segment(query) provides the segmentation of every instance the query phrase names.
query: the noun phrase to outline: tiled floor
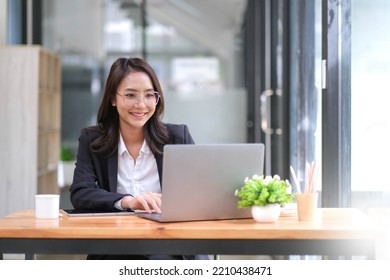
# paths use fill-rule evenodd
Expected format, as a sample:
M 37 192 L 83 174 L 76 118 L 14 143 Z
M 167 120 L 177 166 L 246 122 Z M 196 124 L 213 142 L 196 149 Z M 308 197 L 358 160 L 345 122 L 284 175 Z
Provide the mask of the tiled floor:
M 86 259 L 86 255 L 50 255 L 38 254 L 34 256 L 35 261 L 36 260 L 82 260 Z M 4 254 L 3 257 L 4 260 L 23 260 L 25 259 L 25 255 L 23 254 Z
M 211 255 L 209 256 L 211 260 L 215 259 L 224 260 L 238 260 L 242 259 L 249 260 L 264 260 L 275 259 L 268 256 L 253 256 L 231 255 L 219 255 L 213 256 L 215 255 Z M 45 255 L 37 254 L 39 255 L 35 255 L 35 259 L 38 260 L 84 260 L 86 259 L 86 255 Z M 25 257 L 24 254 L 4 254 L 3 257 L 4 260 L 24 260 Z M 279 259 L 283 259 L 281 258 L 276 258 Z

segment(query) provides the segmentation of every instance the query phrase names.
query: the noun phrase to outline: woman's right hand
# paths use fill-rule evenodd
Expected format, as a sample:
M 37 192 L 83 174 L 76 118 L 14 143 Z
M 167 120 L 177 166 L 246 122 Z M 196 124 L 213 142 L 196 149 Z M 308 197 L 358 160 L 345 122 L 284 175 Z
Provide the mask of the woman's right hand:
M 144 210 L 149 213 L 154 212 L 161 213 L 161 201 L 162 195 L 158 193 L 148 192 L 142 194 L 135 197 L 130 196 L 126 196 L 122 199 L 121 204 L 122 208 L 126 209 L 137 210 Z

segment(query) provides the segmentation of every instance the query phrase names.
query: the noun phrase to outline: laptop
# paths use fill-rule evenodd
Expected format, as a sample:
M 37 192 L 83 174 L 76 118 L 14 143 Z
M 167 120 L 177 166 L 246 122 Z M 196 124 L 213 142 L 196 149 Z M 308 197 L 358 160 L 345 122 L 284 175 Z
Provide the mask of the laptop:
M 194 144 L 164 145 L 164 151 L 162 181 L 162 198 L 161 213 L 137 213 L 138 216 L 160 222 L 212 220 L 247 218 L 251 217 L 250 209 L 237 209 L 238 198 L 235 193 L 244 183 L 245 178 L 263 174 L 264 152 L 264 143 L 246 143 L 244 144 Z

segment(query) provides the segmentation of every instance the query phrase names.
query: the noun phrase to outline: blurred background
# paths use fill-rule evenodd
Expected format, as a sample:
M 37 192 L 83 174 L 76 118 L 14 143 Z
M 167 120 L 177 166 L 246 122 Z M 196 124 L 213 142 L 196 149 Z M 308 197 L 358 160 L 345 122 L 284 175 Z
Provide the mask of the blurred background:
M 385 98 L 389 91 L 390 57 L 390 34 L 386 28 L 390 23 L 390 2 L 386 0 L 342 0 L 336 1 L 316 0 L 44 0 L 0 0 L 0 46 L 27 45 L 40 45 L 60 58 L 61 81 L 60 124 L 57 188 L 66 196 L 81 128 L 96 123 L 96 114 L 109 68 L 118 57 L 142 57 L 152 65 L 160 79 L 166 99 L 165 122 L 187 123 L 196 143 L 231 143 L 262 142 L 266 145 L 265 175 L 279 174 L 283 178 L 290 178 L 289 166 L 293 166 L 303 183 L 305 163 L 315 161 L 321 164 L 320 194 L 322 207 L 357 207 L 367 211 L 372 208 L 388 207 L 390 188 L 386 178 L 390 148 L 389 112 Z M 11 188 L 12 180 L 4 177 L 0 180 L 0 187 L 5 201 L 15 201 L 22 193 Z M 4 202 L 0 208 L 0 217 L 33 204 L 30 192 L 23 204 Z M 9 119 L 1 114 L 1 162 L 8 162 L 6 131 Z M 7 104 L 6 96 L 16 93 L 3 91 L 0 86 L 1 103 Z M 7 163 L 3 163 L 1 170 L 6 174 Z M 71 169 L 66 172 L 66 162 L 70 162 Z M 24 156 L 14 153 L 18 159 Z

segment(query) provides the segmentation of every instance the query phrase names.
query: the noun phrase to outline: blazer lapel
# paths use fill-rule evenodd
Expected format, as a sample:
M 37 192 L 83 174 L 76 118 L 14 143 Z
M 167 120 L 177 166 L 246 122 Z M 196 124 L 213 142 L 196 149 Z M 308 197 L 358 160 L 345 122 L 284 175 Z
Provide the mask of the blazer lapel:
M 160 186 L 162 189 L 162 166 L 163 158 L 162 154 L 158 154 L 156 155 L 155 156 L 156 162 L 158 170 L 158 173 L 160 181 Z
M 116 192 L 117 190 L 117 181 L 118 163 L 118 157 L 117 153 L 115 153 L 107 159 L 108 177 L 108 179 L 111 193 L 112 192 Z

